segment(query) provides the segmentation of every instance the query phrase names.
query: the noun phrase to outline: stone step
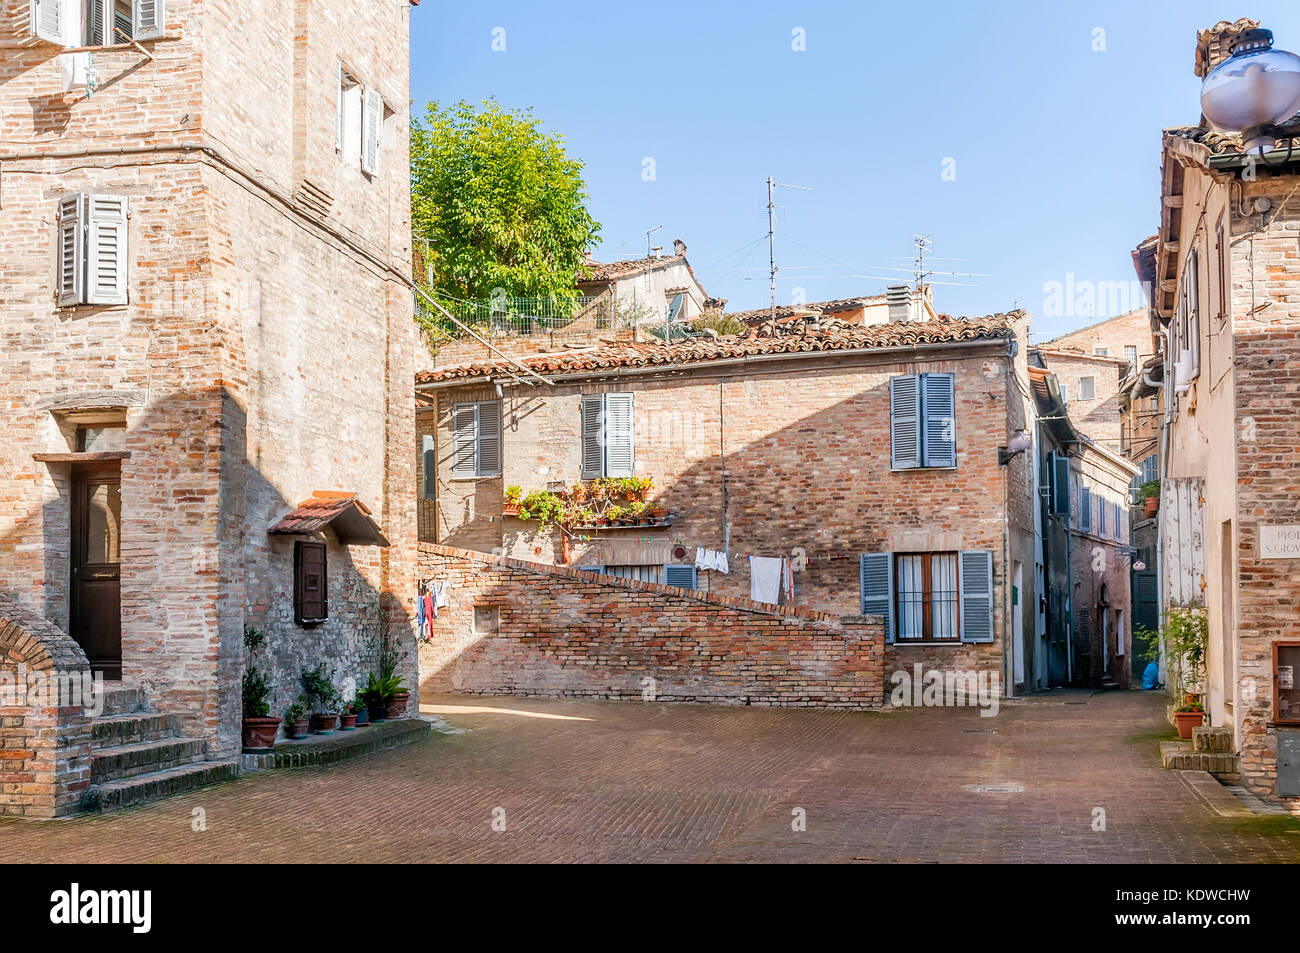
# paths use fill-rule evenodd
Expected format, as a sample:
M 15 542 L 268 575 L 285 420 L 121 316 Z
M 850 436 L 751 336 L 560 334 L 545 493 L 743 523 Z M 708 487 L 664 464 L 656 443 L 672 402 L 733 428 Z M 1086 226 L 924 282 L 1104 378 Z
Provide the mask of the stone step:
M 159 713 L 133 712 L 96 718 L 92 723 L 92 740 L 96 748 L 102 749 L 110 747 L 174 738 L 178 731 L 178 721 L 175 716 Z
M 432 723 L 420 718 L 408 718 L 375 723 L 350 732 L 337 732 L 328 736 L 313 736 L 300 742 L 280 741 L 271 752 L 251 752 L 242 754 L 242 765 L 246 770 L 298 767 L 327 764 L 415 742 L 432 736 Z
M 1193 751 L 1191 742 L 1181 741 L 1163 741 L 1159 744 L 1162 763 L 1165 768 L 1179 770 L 1205 771 L 1225 779 L 1238 776 L 1240 771 L 1240 760 L 1238 756 L 1230 753 L 1203 753 Z
M 238 776 L 240 769 L 238 760 L 224 761 L 202 761 L 137 775 L 129 778 L 96 784 L 90 790 L 82 805 L 83 810 L 104 813 L 182 793 Z
M 92 754 L 91 779 L 93 783 L 119 780 L 189 764 L 202 759 L 205 754 L 205 743 L 201 740 L 172 738 L 159 741 L 150 741 L 105 748 Z
M 106 687 L 103 693 L 103 715 L 114 715 L 140 711 L 146 708 L 144 695 L 142 691 L 136 688 Z
M 1234 747 L 1234 738 L 1232 730 L 1226 727 L 1208 727 L 1202 726 L 1193 728 L 1193 750 L 1198 753 L 1233 753 Z

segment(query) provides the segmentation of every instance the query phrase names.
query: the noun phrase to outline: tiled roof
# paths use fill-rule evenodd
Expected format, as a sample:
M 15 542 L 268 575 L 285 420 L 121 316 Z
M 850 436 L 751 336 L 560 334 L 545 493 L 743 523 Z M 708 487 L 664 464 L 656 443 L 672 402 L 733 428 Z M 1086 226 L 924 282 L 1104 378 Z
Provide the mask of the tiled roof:
M 297 508 L 277 521 L 267 532 L 276 535 L 308 535 L 316 533 L 331 525 L 342 542 L 366 545 L 388 546 L 389 542 L 383 534 L 379 526 L 370 515 L 371 511 L 352 493 L 337 491 L 314 491 L 311 498 L 299 504 Z
M 887 296 L 882 294 L 808 303 L 801 305 L 778 305 L 774 313 L 778 320 L 795 317 L 804 312 L 813 311 L 823 314 L 830 315 L 840 312 L 861 309 L 865 304 L 883 302 Z M 722 316 L 735 319 L 748 324 L 755 324 L 769 319 L 771 308 L 761 308 L 748 311 L 728 313 Z
M 589 261 L 584 264 L 589 274 L 579 275 L 578 283 L 615 280 L 643 273 L 648 267 L 653 268 L 677 261 L 685 261 L 685 255 L 675 255 L 604 263 Z
M 1012 324 L 1023 312 L 958 319 L 946 316 L 923 322 L 903 322 L 865 326 L 829 319 L 788 322 L 767 322 L 751 329 L 748 335 L 714 338 L 702 337 L 675 344 L 637 343 L 531 357 L 520 361 L 524 366 L 540 374 L 596 374 L 602 371 L 633 367 L 682 366 L 718 360 L 803 352 L 843 352 L 1010 337 Z M 431 369 L 416 374 L 416 384 L 431 384 L 504 373 L 512 366 L 502 361 L 472 363 Z
M 1223 155 L 1240 154 L 1242 150 L 1242 141 L 1239 134 L 1220 131 L 1211 127 L 1197 126 L 1166 127 L 1163 131 L 1166 136 L 1180 138 L 1205 146 L 1212 155 Z M 1300 123 L 1300 113 L 1280 125 L 1292 126 Z

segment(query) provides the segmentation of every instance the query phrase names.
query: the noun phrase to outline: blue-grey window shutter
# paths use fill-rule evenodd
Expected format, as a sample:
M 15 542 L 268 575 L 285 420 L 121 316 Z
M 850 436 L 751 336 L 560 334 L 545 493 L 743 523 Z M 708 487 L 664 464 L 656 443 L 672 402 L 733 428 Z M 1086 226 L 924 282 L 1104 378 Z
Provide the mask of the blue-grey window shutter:
M 472 477 L 476 474 L 477 454 L 477 406 L 473 403 L 458 403 L 453 406 L 453 475 L 457 477 Z
M 690 589 L 696 589 L 696 567 L 691 564 L 664 565 L 664 580 L 666 585 Z
M 584 395 L 581 399 L 582 450 L 581 476 L 585 480 L 603 477 L 604 453 L 604 428 L 603 395 L 595 395 Z
M 882 615 L 885 620 L 884 632 L 887 642 L 894 642 L 893 596 L 893 570 L 892 553 L 878 553 L 876 554 L 861 554 L 860 559 L 860 582 L 862 615 Z
M 482 476 L 499 474 L 501 469 L 501 406 L 498 400 L 478 403 L 477 432 L 477 474 Z
M 915 468 L 921 466 L 920 429 L 921 413 L 919 375 L 907 375 L 891 378 L 890 386 L 891 465 L 893 469 Z
M 423 494 L 424 499 L 433 499 L 436 495 L 437 466 L 435 437 L 431 435 L 424 435 L 422 440 Z
M 578 566 L 579 571 L 589 572 L 603 574 L 604 572 L 604 565 L 589 565 L 587 566 Z
M 1090 489 L 1081 486 L 1079 493 L 1080 494 L 1079 513 L 1079 529 L 1084 532 L 1091 532 L 1091 516 L 1092 506 Z
M 927 467 L 956 467 L 954 376 L 950 373 L 932 373 L 921 375 L 924 434 L 923 465 Z
M 974 550 L 960 552 L 961 639 L 965 642 L 987 643 L 994 641 L 993 606 L 993 553 L 988 550 Z
M 605 476 L 613 478 L 632 477 L 634 472 L 634 429 L 633 394 L 612 393 L 604 395 L 605 448 Z

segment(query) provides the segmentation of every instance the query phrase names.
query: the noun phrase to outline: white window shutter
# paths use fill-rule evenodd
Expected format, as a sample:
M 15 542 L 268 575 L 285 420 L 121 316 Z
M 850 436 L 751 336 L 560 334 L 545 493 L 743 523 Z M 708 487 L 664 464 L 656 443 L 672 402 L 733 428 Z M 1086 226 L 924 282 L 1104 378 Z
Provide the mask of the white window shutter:
M 86 195 L 73 195 L 59 201 L 57 215 L 57 250 L 56 259 L 57 303 L 59 307 L 84 304 L 84 273 L 85 255 L 84 224 Z
M 85 270 L 86 302 L 90 304 L 118 305 L 127 303 L 128 233 L 127 222 L 127 201 L 124 197 L 104 195 L 87 195 L 86 199 L 87 249 Z
M 477 409 L 474 403 L 458 403 L 453 406 L 453 475 L 457 477 L 471 477 L 475 475 L 477 459 Z
M 954 378 L 951 373 L 934 373 L 921 375 L 924 432 L 923 465 L 927 467 L 956 467 L 955 444 L 955 423 Z
M 478 475 L 495 475 L 501 471 L 501 410 L 500 403 L 496 401 L 478 403 L 478 456 L 477 471 Z
M 993 606 L 993 553 L 988 550 L 973 550 L 960 552 L 960 570 L 959 575 L 961 622 L 961 640 L 965 642 L 987 643 L 994 641 Z
M 920 445 L 920 386 L 917 374 L 891 378 L 890 386 L 891 465 L 893 469 L 915 468 L 921 466 Z
M 581 399 L 582 446 L 581 475 L 584 480 L 603 477 L 604 453 L 604 439 L 603 428 L 604 420 L 602 395 L 584 395 Z
M 363 93 L 363 111 L 362 171 L 370 175 L 377 175 L 379 167 L 380 143 L 383 114 L 383 102 L 377 90 L 366 88 Z
M 65 0 L 30 0 L 30 25 L 32 35 L 59 45 L 71 45 L 65 41 L 64 35 L 65 19 L 63 4 Z
M 165 29 L 165 0 L 133 0 L 132 9 L 132 35 L 134 40 L 154 39 L 163 36 Z
M 606 394 L 604 402 L 605 418 L 605 476 L 613 478 L 631 477 L 634 473 L 635 460 L 634 449 L 634 427 L 633 394 Z
M 892 643 L 894 639 L 893 598 L 893 566 L 892 553 L 881 553 L 877 554 L 862 554 L 860 558 L 860 584 L 862 615 L 883 615 L 886 641 Z

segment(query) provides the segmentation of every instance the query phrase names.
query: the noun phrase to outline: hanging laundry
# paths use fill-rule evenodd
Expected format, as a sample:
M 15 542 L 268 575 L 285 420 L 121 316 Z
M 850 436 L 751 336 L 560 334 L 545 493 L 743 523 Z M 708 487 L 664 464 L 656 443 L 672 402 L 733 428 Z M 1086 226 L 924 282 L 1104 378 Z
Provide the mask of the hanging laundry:
M 783 567 L 783 578 L 784 600 L 787 605 L 794 602 L 794 578 L 792 561 L 788 556 L 782 559 Z
M 450 584 L 446 582 L 438 582 L 433 584 L 434 602 L 435 609 L 445 608 L 449 605 L 448 598 Z
M 69 92 L 75 89 L 87 88 L 89 84 L 90 64 L 90 52 L 60 54 L 58 58 L 60 71 L 61 85 L 63 92 Z
M 695 567 L 698 569 L 709 569 L 706 556 L 705 551 L 702 547 L 697 547 L 697 550 L 695 558 Z
M 417 594 L 416 606 L 417 618 L 417 631 L 420 638 L 424 638 L 426 621 L 425 606 L 424 600 L 422 596 Z
M 780 557 L 768 557 L 750 556 L 751 597 L 752 601 L 774 604 L 779 604 L 782 583 L 783 561 Z
M 431 592 L 426 592 L 423 598 L 424 608 L 426 618 L 431 621 L 437 618 L 437 609 Z

